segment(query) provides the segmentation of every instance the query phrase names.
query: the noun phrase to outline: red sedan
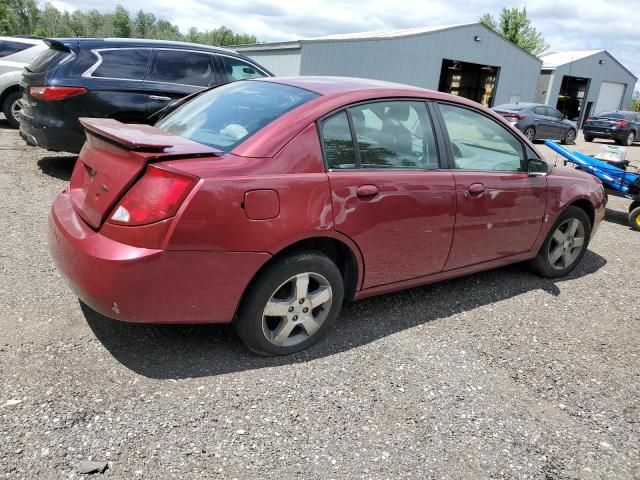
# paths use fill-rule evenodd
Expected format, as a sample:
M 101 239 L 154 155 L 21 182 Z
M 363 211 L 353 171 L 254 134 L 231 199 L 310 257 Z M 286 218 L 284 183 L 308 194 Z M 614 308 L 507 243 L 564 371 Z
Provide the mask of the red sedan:
M 88 136 L 67 188 L 55 199 L 50 216 L 49 245 L 57 264 L 86 305 L 114 319 L 153 323 L 232 323 L 242 339 L 254 352 L 270 355 L 293 353 L 316 343 L 336 319 L 343 302 L 442 280 L 525 260 L 542 276 L 557 277 L 569 273 L 580 261 L 604 214 L 605 196 L 600 182 L 583 172 L 547 164 L 532 144 L 496 114 L 466 99 L 423 89 L 370 80 L 322 77 L 301 77 L 242 81 L 204 91 L 159 121 L 155 127 L 125 124 L 105 119 L 82 119 Z

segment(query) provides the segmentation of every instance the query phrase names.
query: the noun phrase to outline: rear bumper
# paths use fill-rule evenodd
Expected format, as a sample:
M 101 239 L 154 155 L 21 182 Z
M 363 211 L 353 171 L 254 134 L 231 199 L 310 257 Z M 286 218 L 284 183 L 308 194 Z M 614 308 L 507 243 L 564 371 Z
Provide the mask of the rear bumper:
M 21 110 L 20 121 L 20 134 L 27 144 L 43 148 L 54 151 L 59 151 L 75 153 L 79 153 L 84 143 L 85 139 L 84 131 L 79 123 L 68 120 L 55 119 L 49 116 L 39 116 L 34 112 L 26 113 Z
M 51 254 L 58 268 L 65 276 L 80 299 L 99 313 L 118 320 L 145 323 L 227 323 L 232 320 L 241 297 L 248 283 L 261 266 L 271 257 L 269 253 L 196 251 L 177 251 L 157 250 L 134 247 L 114 241 L 93 230 L 76 214 L 68 194 L 64 191 L 55 198 L 49 218 L 48 243 Z
M 590 127 L 583 127 L 583 135 L 595 138 L 613 139 L 622 140 L 626 139 L 630 131 L 620 130 L 611 130 L 601 129 Z

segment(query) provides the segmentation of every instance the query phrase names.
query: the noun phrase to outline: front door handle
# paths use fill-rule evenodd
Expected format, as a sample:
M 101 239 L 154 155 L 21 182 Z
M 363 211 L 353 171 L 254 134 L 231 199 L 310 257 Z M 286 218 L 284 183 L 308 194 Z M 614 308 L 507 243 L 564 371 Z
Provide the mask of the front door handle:
M 166 102 L 171 101 L 171 97 L 154 95 L 150 95 L 149 97 L 153 100 L 155 101 L 162 102 Z
M 375 197 L 379 192 L 377 185 L 367 184 L 363 185 L 357 187 L 356 193 L 359 198 L 368 198 Z
M 470 185 L 469 185 L 468 189 L 465 193 L 465 196 L 477 197 L 483 194 L 485 190 L 485 186 L 481 183 L 474 183 Z

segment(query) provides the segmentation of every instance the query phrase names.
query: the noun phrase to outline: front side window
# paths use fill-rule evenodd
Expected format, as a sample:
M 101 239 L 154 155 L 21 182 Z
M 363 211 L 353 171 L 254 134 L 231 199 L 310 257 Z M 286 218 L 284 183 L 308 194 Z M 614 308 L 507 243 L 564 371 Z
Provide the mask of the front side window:
M 273 82 L 243 81 L 226 84 L 202 93 L 180 107 L 156 124 L 156 127 L 223 151 L 229 151 L 282 115 L 311 100 L 318 97 L 318 94 L 298 88 Z
M 442 114 L 452 147 L 454 159 L 454 168 L 468 170 L 495 171 L 526 171 L 522 144 L 508 131 L 496 122 L 478 112 L 465 108 L 442 103 L 439 107 Z
M 254 66 L 242 60 L 225 56 L 221 56 L 228 81 L 233 81 L 254 78 L 265 77 L 266 75 Z
M 153 66 L 146 78 L 147 80 L 168 83 L 172 83 L 206 87 L 213 83 L 214 78 L 213 59 L 212 55 L 205 53 L 175 50 L 158 50 L 156 56 Z
M 546 107 L 546 111 L 547 111 L 546 115 L 553 118 L 558 119 L 562 119 L 562 114 L 556 110 L 550 107 Z
M 113 49 L 94 52 L 100 57 L 98 63 L 91 75 L 93 77 L 134 80 L 143 80 L 151 53 L 151 49 Z

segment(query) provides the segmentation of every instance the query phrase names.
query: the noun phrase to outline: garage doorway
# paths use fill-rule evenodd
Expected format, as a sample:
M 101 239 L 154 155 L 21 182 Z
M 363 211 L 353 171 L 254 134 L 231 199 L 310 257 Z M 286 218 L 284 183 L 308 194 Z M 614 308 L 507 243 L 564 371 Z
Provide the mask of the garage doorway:
M 569 76 L 563 76 L 560 91 L 556 105 L 556 109 L 568 117 L 571 121 L 579 122 L 580 117 L 583 107 L 583 103 L 586 97 L 589 83 L 589 79 Z
M 438 91 L 448 93 L 470 99 L 488 107 L 494 106 L 493 105 L 499 72 L 499 67 L 444 59 L 442 63 L 442 67 Z

